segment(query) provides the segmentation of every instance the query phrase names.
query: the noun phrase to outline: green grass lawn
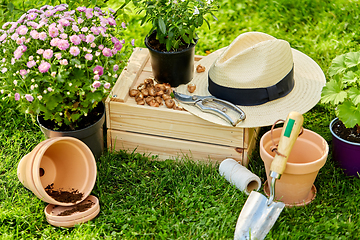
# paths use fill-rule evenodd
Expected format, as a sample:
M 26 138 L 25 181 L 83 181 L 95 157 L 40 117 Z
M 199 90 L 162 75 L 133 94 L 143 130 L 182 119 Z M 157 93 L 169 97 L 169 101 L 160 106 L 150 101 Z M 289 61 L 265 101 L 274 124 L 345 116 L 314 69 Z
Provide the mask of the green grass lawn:
M 16 171 L 19 160 L 45 138 L 31 118 L 20 113 L 14 104 L 0 100 L 0 239 L 232 239 L 237 219 L 247 196 L 232 186 L 218 174 L 218 166 L 207 163 L 197 163 L 191 159 L 184 159 L 161 161 L 152 160 L 137 153 L 127 152 L 106 153 L 97 161 L 98 173 L 96 184 L 92 194 L 100 199 L 101 213 L 93 220 L 70 229 L 53 227 L 46 222 L 44 209 L 47 204 L 41 201 L 18 181 Z M 196 53 L 201 55 L 228 45 L 240 34 L 247 31 L 261 31 L 288 41 L 292 47 L 301 51 L 315 60 L 326 74 L 331 61 L 336 55 L 351 51 L 359 51 L 360 31 L 360 9 L 357 1 L 287 0 L 268 1 L 252 0 L 220 0 L 220 11 L 216 14 L 218 21 L 211 20 L 211 30 L 205 26 L 201 28 L 198 34 L 200 39 L 196 47 Z M 317 196 L 313 202 L 305 207 L 285 208 L 266 239 L 360 239 L 360 179 L 346 176 L 332 159 L 330 150 L 329 158 L 316 179 Z M 326 105 L 318 104 L 305 115 L 304 127 L 323 135 L 331 147 L 331 136 L 328 125 L 335 116 L 332 110 Z M 127 39 L 135 38 L 136 46 L 144 47 L 143 40 L 150 26 L 139 27 L 139 17 L 134 11 L 129 14 Z M 257 148 L 252 155 L 249 168 L 265 182 L 266 178 L 264 167 Z M 108 2 L 109 6 L 116 7 L 117 1 L 113 0 Z M 268 127 L 261 130 L 260 136 L 270 129 Z

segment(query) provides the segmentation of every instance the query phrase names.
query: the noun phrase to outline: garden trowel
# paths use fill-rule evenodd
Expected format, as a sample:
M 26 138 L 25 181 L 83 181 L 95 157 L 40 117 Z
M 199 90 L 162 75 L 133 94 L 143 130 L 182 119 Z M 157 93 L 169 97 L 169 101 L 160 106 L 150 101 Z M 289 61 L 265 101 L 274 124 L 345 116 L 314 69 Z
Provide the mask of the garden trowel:
M 237 222 L 234 236 L 234 240 L 247 239 L 264 239 L 278 218 L 285 205 L 283 202 L 274 202 L 275 188 L 275 181 L 280 178 L 286 167 L 287 159 L 300 132 L 303 121 L 303 116 L 297 112 L 290 112 L 284 124 L 280 137 L 279 142 L 275 156 L 270 167 L 270 176 L 271 178 L 270 193 L 269 199 L 263 195 L 255 191 L 252 191 L 249 196 L 242 209 Z

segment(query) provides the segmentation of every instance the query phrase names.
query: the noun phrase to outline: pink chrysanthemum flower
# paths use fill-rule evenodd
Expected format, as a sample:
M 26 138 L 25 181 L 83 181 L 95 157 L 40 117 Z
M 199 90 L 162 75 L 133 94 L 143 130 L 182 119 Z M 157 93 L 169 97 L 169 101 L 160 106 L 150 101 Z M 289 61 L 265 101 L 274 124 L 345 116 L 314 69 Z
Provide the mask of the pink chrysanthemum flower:
M 101 66 L 97 65 L 98 66 L 94 67 L 93 71 L 95 75 L 96 74 L 100 76 L 103 75 L 103 70 L 105 69 Z
M 85 57 L 85 59 L 91 61 L 93 59 L 93 55 L 91 54 L 87 54 L 83 57 Z
M 26 35 L 27 31 L 28 33 L 28 29 L 25 25 L 21 25 L 17 30 L 16 32 L 20 35 Z
M 22 68 L 19 72 L 19 73 L 21 76 L 25 76 L 28 72 L 27 70 L 23 69 Z
M 29 94 L 25 94 L 26 101 L 27 99 L 30 103 L 31 102 L 35 99 L 34 98 L 33 96 Z
M 60 50 L 65 50 L 69 48 L 69 42 L 67 40 L 61 39 L 58 41 L 58 45 L 57 45 Z
M 47 38 L 47 34 L 45 32 L 41 32 L 39 35 L 39 39 L 41 40 L 45 40 Z
M 87 8 L 85 7 L 79 7 L 75 10 L 78 10 L 80 12 L 85 12 Z
M 65 39 L 67 39 L 68 35 L 66 33 L 62 33 L 61 35 L 60 33 L 60 38 Z
M 22 53 L 21 48 L 20 50 L 19 48 L 15 50 L 14 53 L 14 58 L 16 59 L 20 59 L 23 54 L 23 51 Z
M 84 34 L 80 34 L 78 35 L 82 41 L 86 41 L 86 36 Z
M 57 22 L 63 26 L 69 26 L 70 25 L 70 21 L 64 18 L 61 19 Z
M 30 68 L 34 67 L 36 64 L 37 63 L 33 60 L 32 60 L 28 62 L 27 63 L 27 67 Z
M 35 20 L 38 14 L 36 12 L 32 12 L 27 15 L 28 20 Z
M 119 51 L 122 49 L 123 45 L 122 46 L 121 42 L 116 43 L 114 44 L 114 48 Z
M 38 49 L 36 52 L 37 54 L 42 55 L 44 52 L 44 50 L 42 49 Z
M 86 36 L 86 43 L 90 43 L 94 42 L 95 38 L 94 35 L 90 34 Z
M 34 39 L 38 39 L 39 37 L 39 33 L 35 30 L 31 30 L 30 32 L 30 36 Z
M 92 87 L 96 89 L 101 86 L 101 82 L 100 82 L 96 80 L 96 81 L 93 82 Z
M 115 72 L 119 70 L 119 65 L 115 64 L 113 67 L 113 71 Z
M 74 46 L 70 47 L 70 54 L 74 55 L 72 56 L 76 56 L 80 53 L 80 49 L 78 48 L 79 47 Z
M 56 47 L 58 45 L 58 41 L 61 39 L 58 38 L 54 38 L 50 41 L 50 45 L 54 47 Z
M 115 26 L 116 25 L 116 21 L 112 18 L 108 18 L 108 24 L 111 26 Z
M 48 71 L 51 66 L 50 63 L 46 62 L 42 62 L 39 66 L 38 68 L 41 73 L 44 73 Z
M 20 100 L 20 94 L 19 93 L 15 93 L 14 97 L 16 101 Z
M 109 89 L 111 85 L 110 83 L 106 82 L 104 85 L 104 87 L 105 89 Z
M 60 53 L 56 53 L 55 56 L 58 60 L 62 58 L 62 54 Z
M 86 18 L 89 19 L 93 17 L 93 14 L 92 9 L 87 9 L 85 13 Z
M 70 40 L 74 45 L 78 45 L 82 42 L 81 41 L 80 37 L 76 35 L 72 35 L 71 37 L 70 35 Z
M 49 36 L 53 38 L 57 37 L 59 34 L 59 30 L 54 26 L 49 26 Z
M 102 51 L 102 54 L 106 57 L 111 57 L 113 55 L 111 49 L 105 47 Z
M 43 56 L 45 59 L 51 59 L 53 55 L 53 51 L 50 49 L 48 49 L 44 51 Z
M 75 24 L 72 25 L 72 30 L 75 32 L 79 32 L 79 27 Z
M 5 40 L 7 36 L 6 32 L 5 34 L 4 32 L 0 37 L 0 42 Z
M 65 66 L 69 64 L 68 63 L 67 59 L 62 59 L 61 61 L 60 59 L 60 64 Z
M 90 29 L 92 33 L 93 31 L 93 34 L 98 35 L 100 34 L 100 30 L 95 26 L 92 26 Z

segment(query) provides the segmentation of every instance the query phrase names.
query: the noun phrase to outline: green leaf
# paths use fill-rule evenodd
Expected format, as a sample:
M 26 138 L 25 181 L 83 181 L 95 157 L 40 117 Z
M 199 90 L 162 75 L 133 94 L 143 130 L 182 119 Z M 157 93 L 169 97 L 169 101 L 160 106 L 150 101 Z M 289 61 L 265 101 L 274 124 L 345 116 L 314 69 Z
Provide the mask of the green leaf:
M 345 63 L 348 68 L 353 67 L 358 65 L 360 61 L 360 52 L 349 52 L 348 54 L 347 52 L 345 59 Z
M 50 96 L 46 102 L 46 105 L 49 110 L 53 110 L 59 105 L 57 104 L 61 104 L 62 100 L 62 98 L 60 94 L 55 94 L 51 96 Z
M 340 81 L 330 80 L 323 89 L 322 91 L 321 100 L 322 103 L 330 103 L 334 105 L 335 105 L 342 102 L 346 99 L 348 93 L 342 90 L 342 85 Z
M 166 47 L 167 51 L 170 51 L 172 46 L 171 41 L 170 39 L 166 39 Z
M 343 104 L 338 105 L 336 112 L 336 114 L 339 118 L 345 125 L 347 128 L 351 128 L 355 126 L 356 124 L 360 122 L 360 108 L 356 106 L 350 101 L 346 100 Z
M 73 65 L 78 64 L 76 65 L 81 65 L 81 62 L 77 59 L 74 58 L 70 60 Z
M 161 32 L 161 33 L 166 34 L 166 26 L 164 21 L 161 16 L 158 18 L 158 22 L 159 28 Z
M 353 87 L 349 89 L 348 92 L 349 97 L 353 103 L 354 105 L 358 105 L 360 102 L 360 90 L 354 87 Z
M 342 81 L 347 84 L 351 84 L 349 85 L 356 83 L 358 79 L 356 74 L 352 71 L 350 71 L 346 72 L 343 76 Z
M 334 58 L 332 62 L 330 68 L 329 66 L 328 72 L 330 76 L 333 76 L 337 74 L 345 71 L 347 67 L 346 68 L 345 59 L 345 53 Z

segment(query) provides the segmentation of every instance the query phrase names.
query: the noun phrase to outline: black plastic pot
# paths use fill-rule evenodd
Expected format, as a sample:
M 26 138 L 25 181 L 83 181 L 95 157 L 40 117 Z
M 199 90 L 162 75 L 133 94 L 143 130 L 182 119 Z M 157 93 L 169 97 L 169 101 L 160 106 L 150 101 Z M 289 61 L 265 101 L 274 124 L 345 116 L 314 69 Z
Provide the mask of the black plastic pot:
M 176 87 L 182 84 L 187 84 L 193 79 L 194 65 L 195 46 L 197 41 L 188 48 L 180 51 L 172 52 L 164 52 L 158 51 L 154 49 L 149 46 L 148 39 L 157 34 L 154 31 L 150 36 L 146 36 L 145 41 L 145 46 L 149 49 L 152 68 L 153 73 L 155 80 L 159 83 L 169 83 L 172 87 Z
M 103 125 L 105 121 L 105 107 L 104 103 L 100 102 L 103 110 L 104 110 L 101 117 L 97 122 L 90 126 L 83 129 L 71 131 L 57 131 L 50 129 L 46 128 L 42 123 L 42 118 L 37 117 L 37 121 L 39 125 L 41 130 L 44 134 L 47 139 L 54 137 L 73 137 L 78 139 L 85 143 L 89 147 L 96 158 L 100 157 L 102 155 L 104 148 Z

